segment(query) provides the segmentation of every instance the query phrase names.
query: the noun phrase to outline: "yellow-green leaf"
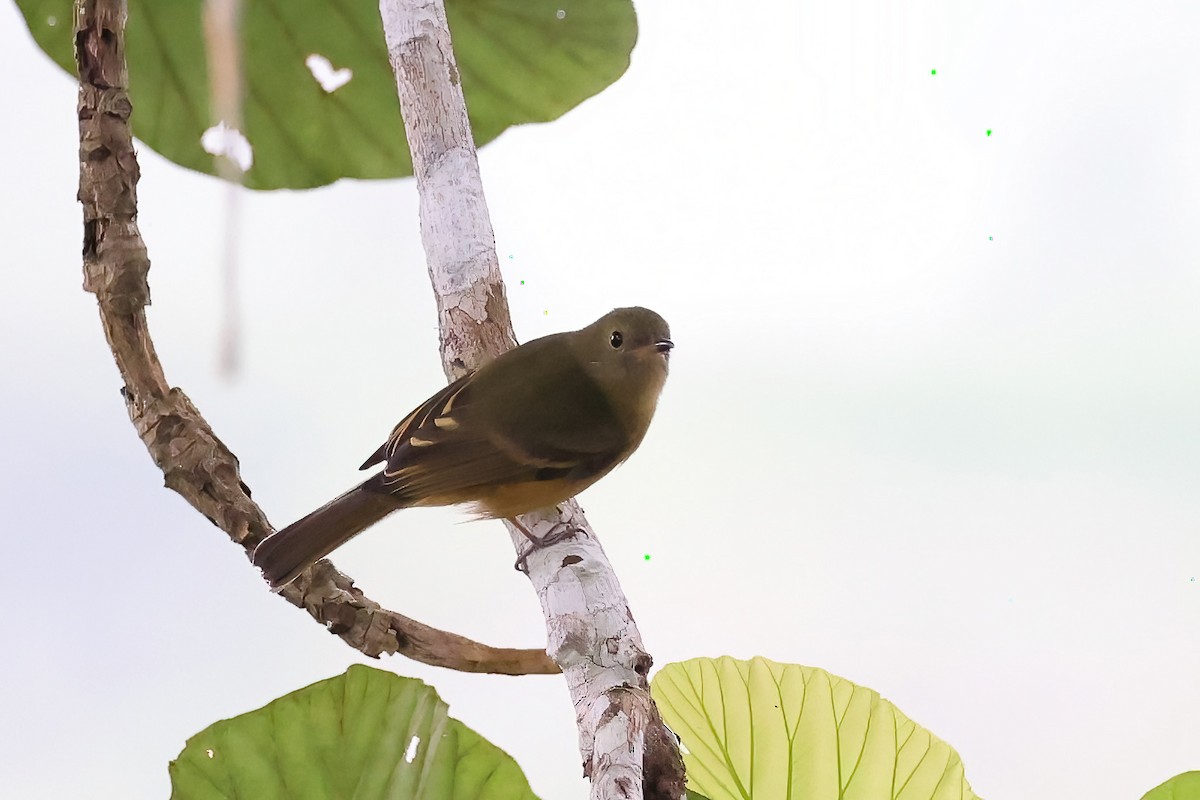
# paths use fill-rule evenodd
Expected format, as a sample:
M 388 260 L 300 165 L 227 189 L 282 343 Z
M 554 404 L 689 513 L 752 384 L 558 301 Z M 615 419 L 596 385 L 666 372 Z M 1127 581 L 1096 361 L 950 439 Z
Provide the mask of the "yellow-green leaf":
M 713 800 L 978 800 L 965 778 L 960 756 L 947 744 L 915 723 L 877 693 L 820 669 L 756 658 L 746 661 L 725 657 L 717 659 L 702 658 L 667 665 L 653 677 L 652 693 L 667 724 L 682 738 L 689 787 Z
M 1141 800 L 1200 800 L 1200 771 L 1189 771 L 1178 775 L 1157 786 L 1145 795 Z

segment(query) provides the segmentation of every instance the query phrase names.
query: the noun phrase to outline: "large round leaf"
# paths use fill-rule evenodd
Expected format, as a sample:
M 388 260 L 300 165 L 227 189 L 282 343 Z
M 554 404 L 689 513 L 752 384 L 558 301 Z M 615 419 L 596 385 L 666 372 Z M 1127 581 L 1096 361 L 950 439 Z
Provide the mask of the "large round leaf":
M 508 755 L 447 714 L 447 707 L 432 688 L 419 681 L 363 666 L 352 666 L 345 674 L 315 684 L 275 700 L 259 710 L 216 723 L 190 739 L 180 756 L 170 766 L 173 800 L 365 800 L 404 798 L 408 800 L 537 800 L 521 771 Z
M 960 758 L 950 746 L 916 724 L 877 693 L 817 668 L 777 663 L 763 658 L 742 661 L 726 657 L 718 659 L 697 659 L 667 665 L 653 677 L 652 693 L 666 722 L 683 740 L 689 787 L 715 800 L 978 800 L 965 779 Z
M 372 0 L 243 0 L 241 35 L 245 87 L 242 130 L 253 148 L 253 164 L 245 176 L 245 185 L 258 189 L 315 187 L 343 178 L 390 178 L 411 175 L 411 164 L 376 1 Z M 476 142 L 482 146 L 513 124 L 552 120 L 615 81 L 626 70 L 636 37 L 636 21 L 631 0 L 446 0 L 447 13 Z M 221 122 L 212 116 L 202 21 L 203 0 L 128 0 L 127 53 L 135 135 L 151 148 L 183 166 L 215 175 L 214 158 L 200 146 L 202 133 Z M 72 0 L 15 0 L 37 42 L 54 61 L 73 74 Z M 330 93 L 324 90 L 305 63 L 311 54 L 326 58 L 334 69 L 351 69 L 352 79 Z

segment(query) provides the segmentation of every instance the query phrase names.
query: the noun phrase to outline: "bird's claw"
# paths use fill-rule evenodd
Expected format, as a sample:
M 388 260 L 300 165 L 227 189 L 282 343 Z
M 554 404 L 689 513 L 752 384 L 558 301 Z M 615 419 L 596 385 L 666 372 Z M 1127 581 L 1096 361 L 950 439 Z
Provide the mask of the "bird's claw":
M 527 560 L 535 551 L 548 547 L 575 536 L 583 532 L 582 528 L 566 522 L 557 523 L 550 531 L 540 537 L 535 537 L 523 530 L 529 540 L 529 544 L 519 556 L 514 565 L 515 570 L 528 574 Z

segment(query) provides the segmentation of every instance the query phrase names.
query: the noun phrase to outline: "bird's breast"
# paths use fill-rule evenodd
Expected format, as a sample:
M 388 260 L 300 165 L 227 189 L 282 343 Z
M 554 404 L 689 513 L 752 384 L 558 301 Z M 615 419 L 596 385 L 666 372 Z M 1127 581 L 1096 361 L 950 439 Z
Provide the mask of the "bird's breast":
M 541 481 L 532 481 L 485 487 L 481 487 L 472 504 L 475 511 L 483 517 L 499 519 L 514 517 L 537 510 L 551 508 L 581 492 L 602 476 L 598 474 L 584 479 L 576 478 L 559 478 Z

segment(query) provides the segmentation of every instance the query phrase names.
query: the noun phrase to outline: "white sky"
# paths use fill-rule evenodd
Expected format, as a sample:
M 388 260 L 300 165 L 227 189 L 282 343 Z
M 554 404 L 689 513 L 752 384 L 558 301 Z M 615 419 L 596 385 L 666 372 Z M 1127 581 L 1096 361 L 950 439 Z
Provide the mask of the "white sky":
M 959 750 L 975 790 L 988 799 L 1133 798 L 1175 773 L 1200 767 L 1200 490 L 1200 181 L 1200 59 L 1197 3 L 823 3 L 642 2 L 640 39 L 627 77 L 558 122 L 510 131 L 480 154 L 518 332 L 523 339 L 584 324 L 616 305 L 649 305 L 671 320 L 677 347 L 656 423 L 633 461 L 582 497 L 625 586 L 647 644 L 659 664 L 699 655 L 764 656 L 819 666 L 875 689 Z M 90 296 L 80 291 L 74 85 L 35 49 L 11 4 L 0 2 L 0 70 L 5 80 L 4 313 L 0 315 L 0 502 L 6 511 L 8 633 L 0 668 L 0 774 L 11 797 L 166 797 L 168 760 L 201 728 L 344 669 L 357 655 L 267 590 L 227 539 L 166 489 L 127 420 Z M 357 481 L 356 467 L 397 420 L 439 385 L 434 309 L 417 236 L 415 185 L 406 180 L 243 199 L 244 371 L 233 384 L 216 376 L 224 187 L 142 151 L 141 224 L 153 261 L 151 326 L 170 379 L 188 392 L 241 461 L 247 483 L 279 526 Z M 439 510 L 403 512 L 344 548 L 335 560 L 378 600 L 425 621 L 503 646 L 541 646 L 543 620 L 499 526 Z M 456 715 L 517 757 L 542 798 L 584 798 L 568 696 L 558 679 L 463 676 L 392 658 L 381 666 L 433 682 Z

